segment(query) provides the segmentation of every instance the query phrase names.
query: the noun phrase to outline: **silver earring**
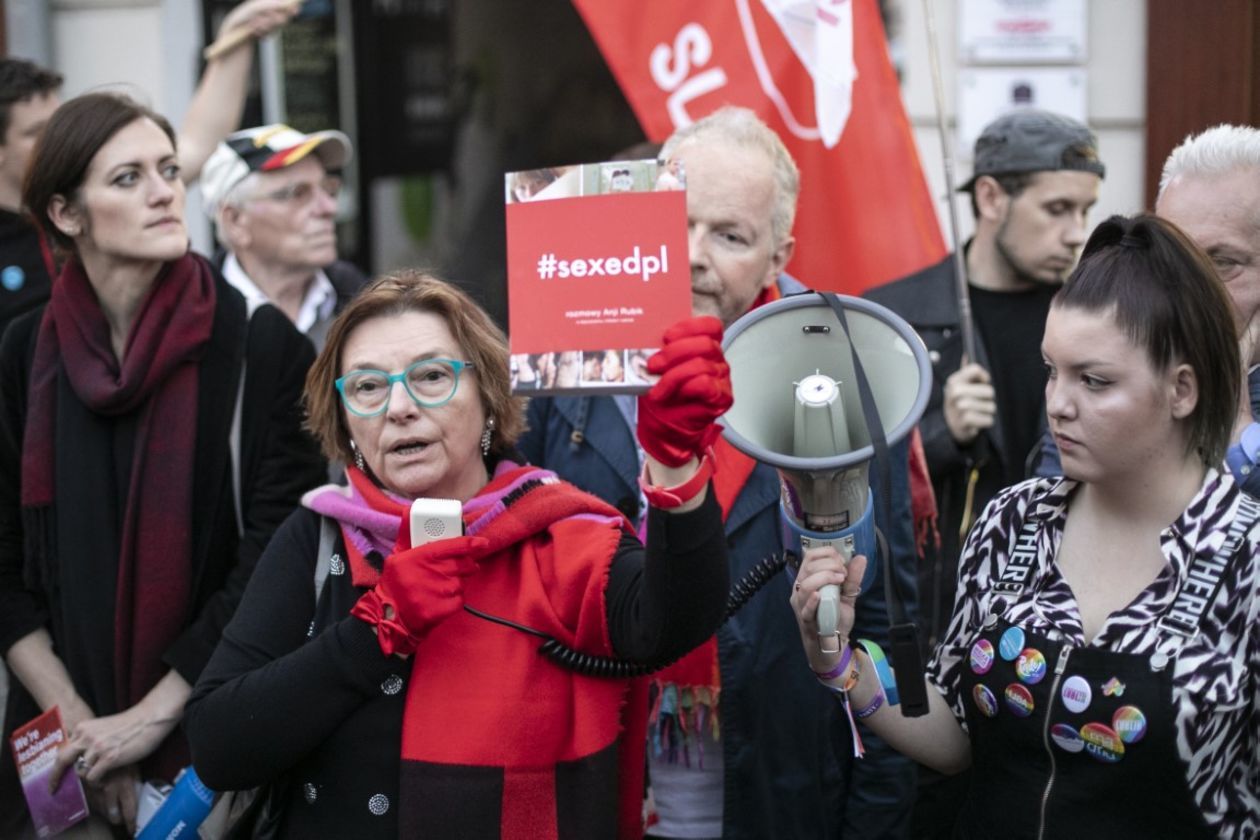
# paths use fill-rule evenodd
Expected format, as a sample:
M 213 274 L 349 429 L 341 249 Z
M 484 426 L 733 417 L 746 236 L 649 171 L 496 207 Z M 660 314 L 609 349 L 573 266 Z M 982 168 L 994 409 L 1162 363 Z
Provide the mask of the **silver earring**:
M 354 463 L 357 469 L 361 471 L 365 471 L 365 461 L 362 453 L 358 448 L 356 444 L 351 439 L 350 446 L 354 454 Z
M 495 427 L 495 419 L 492 417 L 487 419 L 485 428 L 481 437 L 480 442 L 483 457 L 488 457 L 491 448 L 493 431 Z

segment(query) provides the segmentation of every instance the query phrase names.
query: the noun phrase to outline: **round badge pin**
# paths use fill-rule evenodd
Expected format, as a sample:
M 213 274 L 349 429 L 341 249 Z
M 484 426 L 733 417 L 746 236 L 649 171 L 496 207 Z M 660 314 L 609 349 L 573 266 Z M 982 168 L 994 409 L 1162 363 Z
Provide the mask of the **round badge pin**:
M 1051 727 L 1050 736 L 1054 743 L 1063 750 L 1070 753 L 1079 753 L 1086 747 L 1077 729 L 1067 724 L 1059 723 Z
M 1063 682 L 1061 690 L 1061 698 L 1064 705 L 1071 712 L 1080 713 L 1087 709 L 1092 699 L 1092 690 L 1087 680 L 1079 676 L 1072 676 Z
M 1010 711 L 1019 717 L 1028 717 L 1034 711 L 1034 702 L 1031 692 L 1023 685 L 1019 683 L 1012 683 L 1006 687 L 1004 694 L 1006 704 Z
M 15 292 L 19 290 L 24 286 L 26 277 L 22 267 L 15 265 L 8 265 L 0 273 L 0 282 L 6 290 Z
M 1010 627 L 1002 635 L 999 642 L 999 652 L 1002 658 L 1007 661 L 1012 661 L 1016 659 L 1024 648 L 1025 634 L 1021 628 L 1015 627 Z
M 1124 757 L 1125 746 L 1119 735 L 1109 727 L 1100 723 L 1092 722 L 1081 726 L 1080 735 L 1084 743 L 1084 751 L 1095 759 L 1105 763 L 1116 763 Z
M 1134 744 L 1143 738 L 1147 729 L 1147 722 L 1144 714 L 1137 706 L 1127 705 L 1116 709 L 1112 719 L 1112 728 L 1122 741 L 1127 744 Z
M 1026 648 L 1020 653 L 1015 665 L 1016 674 L 1023 683 L 1034 684 L 1041 682 L 1047 671 L 1046 659 L 1041 652 L 1033 648 Z
M 974 643 L 970 652 L 970 667 L 974 674 L 981 675 L 987 673 L 992 667 L 995 656 L 995 651 L 991 642 L 986 639 L 981 638 Z
M 977 684 L 973 689 L 973 699 L 980 713 L 986 717 L 993 718 L 998 712 L 998 706 L 996 697 L 988 687 L 982 684 Z

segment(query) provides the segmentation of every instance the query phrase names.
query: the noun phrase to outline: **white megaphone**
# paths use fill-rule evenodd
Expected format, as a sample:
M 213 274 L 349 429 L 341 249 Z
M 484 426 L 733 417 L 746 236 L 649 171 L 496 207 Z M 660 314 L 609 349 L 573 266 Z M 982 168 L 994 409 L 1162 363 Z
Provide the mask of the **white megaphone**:
M 869 558 L 860 591 L 865 592 L 876 579 L 878 564 L 868 466 L 877 451 L 866 417 L 876 417 L 888 447 L 908 436 L 927 406 L 932 370 L 924 344 L 906 322 L 886 308 L 862 299 L 837 295 L 830 296 L 844 316 L 843 321 L 821 294 L 803 294 L 783 298 L 750 311 L 728 327 L 722 344 L 730 369 L 735 402 L 721 421 L 726 439 L 741 452 L 778 470 L 781 481 L 780 515 L 784 524 L 784 547 L 799 556 L 807 547 L 831 544 L 847 559 L 858 553 Z M 840 588 L 828 585 L 820 593 L 819 624 L 824 650 L 834 641 Z M 870 387 L 860 385 L 859 364 Z M 864 407 L 862 392 L 870 394 Z

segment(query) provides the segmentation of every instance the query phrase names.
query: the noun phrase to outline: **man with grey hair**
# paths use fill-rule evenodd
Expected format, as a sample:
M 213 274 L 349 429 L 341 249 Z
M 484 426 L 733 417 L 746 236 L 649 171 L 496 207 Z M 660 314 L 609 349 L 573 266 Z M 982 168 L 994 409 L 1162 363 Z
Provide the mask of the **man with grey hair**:
M 713 640 L 653 676 L 648 757 L 653 809 L 648 828 L 649 837 L 810 840 L 823 837 L 895 837 L 903 833 L 914 785 L 912 765 L 863 731 L 868 758 L 852 761 L 853 738 L 841 707 L 801 661 L 798 630 L 788 603 L 790 583 L 781 572 L 720 628 Z M 799 187 L 798 169 L 778 136 L 748 109 L 726 107 L 674 133 L 660 152 L 674 177 L 685 183 L 693 313 L 718 317 L 726 327 L 754 307 L 806 289 L 783 272 L 796 246 L 791 232 Z M 634 397 L 556 397 L 531 399 L 520 451 L 530 460 L 611 503 L 637 523 L 645 510 L 638 483 L 642 459 L 634 439 Z M 715 448 L 715 495 L 723 510 L 733 581 L 743 578 L 758 562 L 783 552 L 777 473 L 719 441 Z M 893 523 L 878 522 L 899 565 L 914 562 L 905 443 L 892 450 Z M 888 636 L 881 586 L 876 586 L 858 605 L 859 636 L 879 640 Z
M 727 326 L 750 309 L 757 299 L 778 283 L 796 245 L 791 233 L 799 190 L 799 171 L 779 138 L 748 109 L 727 107 L 674 133 L 662 147 L 661 158 L 669 163 L 680 162 L 688 193 L 689 239 L 692 275 L 693 312 L 717 316 Z M 781 289 L 785 294 L 802 290 L 794 287 Z
M 352 148 L 347 135 L 335 130 L 304 134 L 280 123 L 235 132 L 219 144 L 204 166 L 200 184 L 207 211 L 215 222 L 217 235 L 225 250 L 215 261 L 227 281 L 243 294 L 251 309 L 267 301 L 277 306 L 320 349 L 333 317 L 368 280 L 355 266 L 337 259 L 335 219 L 341 184 L 340 170 L 351 158 Z
M 1236 311 L 1242 360 L 1248 371 L 1248 391 L 1240 401 L 1240 412 L 1226 463 L 1249 494 L 1260 496 L 1260 428 L 1252 419 L 1260 414 L 1260 201 L 1260 129 L 1251 126 L 1219 125 L 1187 138 L 1172 151 L 1164 164 L 1155 211 L 1177 225 L 1209 256 L 1231 297 Z

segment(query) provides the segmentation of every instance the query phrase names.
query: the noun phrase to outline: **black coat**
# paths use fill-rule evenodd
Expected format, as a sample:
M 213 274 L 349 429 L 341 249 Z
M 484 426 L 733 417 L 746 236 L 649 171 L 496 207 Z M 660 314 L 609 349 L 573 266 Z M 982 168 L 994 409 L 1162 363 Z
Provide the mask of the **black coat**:
M 315 444 L 301 428 L 300 398 L 306 372 L 313 359 L 313 348 L 280 311 L 268 306 L 260 307 L 248 321 L 243 297 L 218 277 L 213 331 L 199 368 L 192 512 L 192 586 L 189 624 L 162 659 L 192 686 L 202 671 L 242 595 L 257 560 L 275 530 L 297 504 L 302 493 L 322 482 L 326 468 Z M 59 558 L 60 572 L 30 568 L 24 557 L 20 494 L 20 466 L 30 370 L 43 307 L 13 322 L 0 345 L 0 473 L 6 477 L 0 484 L 0 650 L 7 651 L 16 641 L 49 624 L 48 600 L 53 596 L 56 576 L 73 572 L 73 558 Z M 240 463 L 244 537 L 238 534 L 230 466 L 229 439 L 243 360 L 246 372 L 242 400 Z M 14 680 L 10 687 L 6 731 L 37 713 L 25 691 Z M 14 813 L 8 806 L 13 765 L 10 755 L 0 756 L 0 812 Z
M 950 434 L 944 415 L 943 392 L 946 379 L 961 367 L 963 354 L 953 254 L 941 261 L 907 277 L 867 291 L 863 297 L 888 308 L 907 321 L 924 341 L 932 364 L 933 380 L 927 407 L 918 424 L 938 506 L 942 546 L 934 563 L 921 576 L 920 587 L 923 621 L 935 635 L 944 629 L 952 609 L 957 562 L 961 549 L 959 534 L 965 512 L 968 481 L 976 470 L 976 483 L 971 508 L 972 522 L 979 515 L 989 500 L 1005 486 L 1005 432 L 1000 411 L 995 417 L 993 425 L 976 439 L 983 442 L 961 447 Z M 988 370 L 992 369 L 983 338 L 976 332 L 976 362 Z
M 313 325 L 307 334 L 317 349 L 321 349 L 326 341 L 327 333 L 334 319 L 345 307 L 372 280 L 354 264 L 343 260 L 337 260 L 322 269 L 333 287 L 336 298 L 332 316 Z M 221 273 L 229 252 L 221 248 L 216 251 L 211 261 L 215 269 Z

